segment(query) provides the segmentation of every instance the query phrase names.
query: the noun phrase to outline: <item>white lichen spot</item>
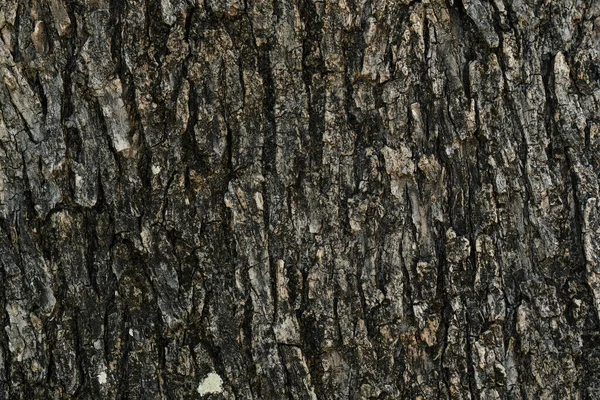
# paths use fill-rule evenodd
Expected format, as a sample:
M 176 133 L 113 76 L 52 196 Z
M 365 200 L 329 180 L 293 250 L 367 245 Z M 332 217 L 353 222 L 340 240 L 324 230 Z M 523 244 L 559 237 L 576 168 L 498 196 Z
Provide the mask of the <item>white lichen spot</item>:
M 161 167 L 157 165 L 153 165 L 152 167 L 152 171 L 153 175 L 157 175 L 161 171 Z
M 103 371 L 97 375 L 98 379 L 98 382 L 101 384 L 105 384 L 107 381 L 107 376 L 106 372 Z
M 206 377 L 198 386 L 197 391 L 202 396 L 207 394 L 214 393 L 222 393 L 223 389 L 222 384 L 223 382 L 221 378 L 217 373 L 211 372 Z

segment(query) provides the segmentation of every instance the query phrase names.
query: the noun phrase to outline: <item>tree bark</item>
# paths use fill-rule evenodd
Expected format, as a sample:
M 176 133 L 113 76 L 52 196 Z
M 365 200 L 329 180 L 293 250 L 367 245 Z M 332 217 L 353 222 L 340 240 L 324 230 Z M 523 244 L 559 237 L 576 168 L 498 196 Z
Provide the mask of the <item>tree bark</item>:
M 0 399 L 600 399 L 600 0 L 463 0 L 0 0 Z

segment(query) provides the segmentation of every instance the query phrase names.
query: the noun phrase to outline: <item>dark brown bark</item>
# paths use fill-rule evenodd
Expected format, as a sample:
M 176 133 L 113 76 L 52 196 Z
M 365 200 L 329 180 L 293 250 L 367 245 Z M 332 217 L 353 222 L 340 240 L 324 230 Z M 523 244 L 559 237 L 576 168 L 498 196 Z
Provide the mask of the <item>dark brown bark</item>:
M 0 399 L 438 399 L 600 399 L 600 220 L 598 198 L 600 95 L 600 1 L 415 0 L 264 1 L 252 0 L 0 0 L 0 322 Z

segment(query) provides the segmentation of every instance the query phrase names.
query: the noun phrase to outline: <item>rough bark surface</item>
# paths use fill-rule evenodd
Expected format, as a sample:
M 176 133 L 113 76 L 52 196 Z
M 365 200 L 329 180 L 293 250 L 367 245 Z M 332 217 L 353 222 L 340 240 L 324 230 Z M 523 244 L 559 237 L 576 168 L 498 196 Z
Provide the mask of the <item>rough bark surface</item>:
M 0 0 L 0 399 L 600 399 L 600 0 L 583 0 Z

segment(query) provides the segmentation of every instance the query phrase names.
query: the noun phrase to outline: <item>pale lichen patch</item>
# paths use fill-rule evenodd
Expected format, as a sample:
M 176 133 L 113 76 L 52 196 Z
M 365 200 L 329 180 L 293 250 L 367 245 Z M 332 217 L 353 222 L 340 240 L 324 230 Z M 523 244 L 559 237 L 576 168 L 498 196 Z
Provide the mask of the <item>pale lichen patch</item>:
M 107 381 L 107 376 L 106 372 L 102 371 L 104 372 L 100 372 L 97 376 L 99 384 L 105 384 Z
M 202 381 L 197 388 L 197 392 L 202 396 L 207 394 L 216 393 L 223 393 L 223 386 L 222 388 L 223 381 L 221 377 L 215 372 L 211 372 Z

